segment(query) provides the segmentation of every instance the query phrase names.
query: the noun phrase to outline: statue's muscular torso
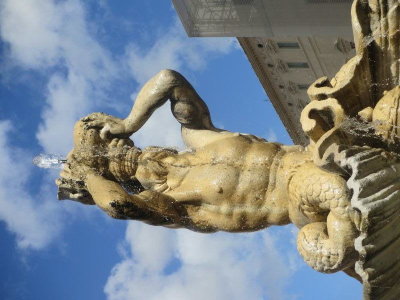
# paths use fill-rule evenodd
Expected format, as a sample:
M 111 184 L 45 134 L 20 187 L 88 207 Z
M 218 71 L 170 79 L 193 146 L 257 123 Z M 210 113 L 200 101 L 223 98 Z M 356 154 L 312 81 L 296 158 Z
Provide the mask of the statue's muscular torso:
M 289 224 L 288 212 L 287 181 L 281 176 L 277 176 L 277 172 L 280 167 L 281 159 L 285 152 L 280 144 L 267 142 L 262 139 L 249 135 L 227 133 L 221 135 L 221 139 L 196 150 L 196 151 L 177 154 L 163 148 L 152 148 L 145 150 L 139 159 L 136 177 L 146 189 L 153 189 L 171 196 L 177 201 L 187 204 L 188 213 L 194 221 L 199 220 L 208 226 L 230 231 L 247 231 L 256 230 L 266 227 L 270 224 Z

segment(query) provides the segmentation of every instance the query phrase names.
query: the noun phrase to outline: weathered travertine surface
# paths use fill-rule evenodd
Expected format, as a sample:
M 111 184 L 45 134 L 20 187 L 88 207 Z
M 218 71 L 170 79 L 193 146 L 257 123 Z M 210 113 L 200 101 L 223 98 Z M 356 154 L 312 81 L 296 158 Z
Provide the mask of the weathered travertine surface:
M 398 0 L 355 0 L 352 13 L 357 55 L 344 66 L 332 80 L 322 78 L 313 84 L 308 91 L 311 101 L 302 112 L 301 120 L 304 132 L 310 137 L 310 145 L 306 148 L 271 143 L 251 135 L 228 132 L 214 127 L 207 106 L 186 79 L 176 71 L 164 70 L 153 77 L 142 89 L 129 116 L 125 120 L 99 113 L 92 114 L 78 121 L 74 130 L 74 147 L 57 182 L 60 199 L 71 199 L 87 204 L 95 204 L 114 218 L 139 220 L 150 224 L 176 228 L 182 227 L 201 232 L 227 231 L 236 232 L 260 230 L 272 225 L 294 224 L 300 228 L 298 236 L 298 250 L 308 264 L 318 271 L 329 273 L 342 270 L 364 283 L 364 299 L 400 299 L 400 262 L 399 258 L 400 234 L 399 218 L 400 200 L 400 152 L 398 135 L 400 119 L 400 9 Z M 137 148 L 129 137 L 143 126 L 154 111 L 170 99 L 172 114 L 182 126 L 182 136 L 189 150 L 184 152 L 159 147 Z

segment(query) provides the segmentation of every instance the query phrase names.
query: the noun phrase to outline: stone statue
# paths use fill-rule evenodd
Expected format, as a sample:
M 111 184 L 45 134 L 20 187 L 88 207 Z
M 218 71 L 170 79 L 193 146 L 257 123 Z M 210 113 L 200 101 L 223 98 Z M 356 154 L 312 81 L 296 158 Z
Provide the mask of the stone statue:
M 201 232 L 227 231 L 240 232 L 260 230 L 272 225 L 294 224 L 300 228 L 297 241 L 299 252 L 311 267 L 321 272 L 330 273 L 342 270 L 364 284 L 364 299 L 400 299 L 400 225 L 400 149 L 399 145 L 400 107 L 400 5 L 398 0 L 355 0 L 352 7 L 352 21 L 357 55 L 345 64 L 333 79 L 321 78 L 311 85 L 308 91 L 311 102 L 302 110 L 301 125 L 311 141 L 307 147 L 280 145 L 251 135 L 228 132 L 214 127 L 207 106 L 184 77 L 175 71 L 163 70 L 147 82 L 139 93 L 131 112 L 125 120 L 100 113 L 94 113 L 78 121 L 74 130 L 74 147 L 57 182 L 60 199 L 71 199 L 87 204 L 95 204 L 114 218 L 139 220 L 150 224 L 176 228 L 186 228 Z M 189 150 L 182 152 L 167 148 L 151 147 L 141 150 L 128 138 L 142 127 L 154 111 L 169 99 L 174 118 L 181 124 L 183 139 Z
M 95 204 L 114 218 L 140 220 L 149 224 L 177 228 L 182 227 L 201 232 L 213 232 L 217 231 L 240 232 L 260 230 L 272 225 L 281 225 L 293 223 L 301 229 L 298 236 L 298 248 L 305 261 L 316 270 L 329 273 L 353 268 L 356 257 L 353 242 L 358 233 L 355 223 L 357 215 L 349 206 L 349 193 L 344 179 L 340 176 L 317 167 L 313 162 L 309 151 L 299 146 L 285 146 L 250 135 L 234 133 L 218 129 L 213 126 L 207 106 L 184 77 L 175 71 L 163 70 L 147 82 L 139 94 L 130 115 L 123 120 L 108 115 L 95 113 L 77 122 L 74 131 L 75 148 L 68 156 L 68 160 L 59 180 L 60 196 L 73 199 L 88 204 Z M 138 130 L 156 109 L 170 98 L 173 114 L 182 127 L 183 139 L 190 150 L 180 153 L 171 149 L 152 147 L 140 150 L 127 137 Z M 137 191 L 130 192 L 122 186 L 130 181 Z

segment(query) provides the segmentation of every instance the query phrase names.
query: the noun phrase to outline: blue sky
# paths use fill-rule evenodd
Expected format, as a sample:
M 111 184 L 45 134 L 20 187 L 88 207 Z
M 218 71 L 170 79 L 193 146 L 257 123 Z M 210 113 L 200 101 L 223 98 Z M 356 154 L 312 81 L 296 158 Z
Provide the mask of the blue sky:
M 30 161 L 39 153 L 66 154 L 72 147 L 72 126 L 77 119 L 93 111 L 102 111 L 122 117 L 129 113 L 133 100 L 141 85 L 161 69 L 172 68 L 184 74 L 208 104 L 215 124 L 228 130 L 250 133 L 287 144 L 291 142 L 244 54 L 234 39 L 188 39 L 170 2 L 158 1 L 1 0 L 0 23 L 1 44 L 0 131 L 0 299 L 274 299 L 361 299 L 361 285 L 342 274 L 325 275 L 317 273 L 304 264 L 295 249 L 296 230 L 293 226 L 277 227 L 251 234 L 231 234 L 221 233 L 206 235 L 183 230 L 171 230 L 138 223 L 110 219 L 98 209 L 67 201 L 57 201 L 54 181 L 58 172 L 34 168 Z M 138 146 L 153 145 L 182 147 L 178 125 L 171 115 L 168 107 L 162 107 L 141 130 L 132 137 Z

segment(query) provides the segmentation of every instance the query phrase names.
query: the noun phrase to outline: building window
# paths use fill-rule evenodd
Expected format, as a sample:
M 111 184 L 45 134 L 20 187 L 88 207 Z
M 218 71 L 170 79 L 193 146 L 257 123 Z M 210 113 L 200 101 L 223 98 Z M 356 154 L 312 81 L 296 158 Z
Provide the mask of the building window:
M 309 68 L 309 67 L 308 63 L 304 62 L 288 62 L 287 65 L 289 68 Z
M 298 84 L 297 86 L 299 90 L 307 90 L 309 88 L 309 84 Z
M 277 42 L 277 44 L 278 48 L 283 49 L 300 49 L 300 47 L 299 43 L 295 42 Z

